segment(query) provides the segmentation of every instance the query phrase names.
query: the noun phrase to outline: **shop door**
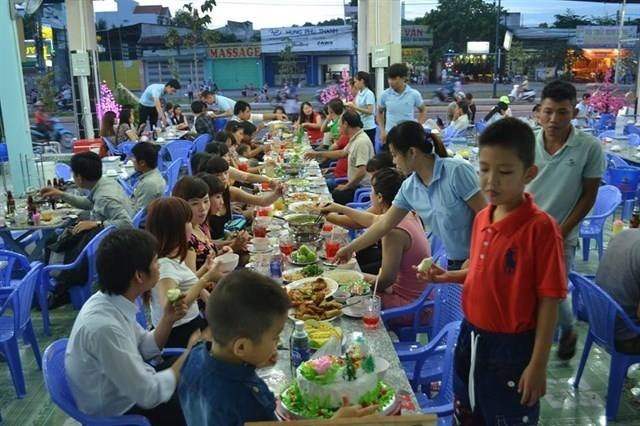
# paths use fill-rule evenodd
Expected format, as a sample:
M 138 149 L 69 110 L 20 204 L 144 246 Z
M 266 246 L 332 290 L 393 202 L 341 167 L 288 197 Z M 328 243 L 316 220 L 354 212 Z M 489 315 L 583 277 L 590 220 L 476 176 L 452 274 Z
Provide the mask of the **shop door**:
M 213 74 L 212 78 L 220 89 L 242 89 L 246 85 L 252 85 L 256 89 L 262 86 L 262 69 L 260 60 L 253 59 L 213 60 Z

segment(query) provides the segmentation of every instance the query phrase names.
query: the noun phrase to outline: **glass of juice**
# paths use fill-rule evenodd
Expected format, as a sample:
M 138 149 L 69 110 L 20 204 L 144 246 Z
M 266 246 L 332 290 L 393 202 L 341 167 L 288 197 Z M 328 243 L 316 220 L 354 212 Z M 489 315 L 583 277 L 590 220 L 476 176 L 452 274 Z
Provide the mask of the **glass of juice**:
M 380 296 L 375 295 L 371 297 L 365 297 L 362 302 L 363 306 L 363 318 L 362 316 L 363 324 L 365 329 L 376 329 L 380 323 L 381 301 Z
M 289 236 L 284 236 L 284 235 L 280 237 L 279 248 L 281 253 L 288 259 L 292 252 L 294 251 L 295 247 L 295 243 L 293 239 Z
M 256 217 L 253 222 L 252 226 L 253 236 L 256 237 L 265 237 L 267 236 L 267 232 L 268 222 L 265 217 Z
M 340 249 L 341 243 L 339 240 L 335 240 L 327 239 L 325 242 L 325 256 L 327 260 L 329 260 L 333 259 L 336 255 L 337 251 Z

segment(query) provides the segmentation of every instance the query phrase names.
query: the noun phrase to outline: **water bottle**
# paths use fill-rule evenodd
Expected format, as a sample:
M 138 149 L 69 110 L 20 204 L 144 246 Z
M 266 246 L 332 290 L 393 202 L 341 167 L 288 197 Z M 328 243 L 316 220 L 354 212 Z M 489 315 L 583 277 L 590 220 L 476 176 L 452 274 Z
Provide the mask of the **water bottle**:
M 310 358 L 309 339 L 308 335 L 304 328 L 304 321 L 296 320 L 295 323 L 295 327 L 290 340 L 290 355 L 292 375 L 295 377 L 295 373 L 298 366 Z
M 281 283 L 282 279 L 282 257 L 280 253 L 275 253 L 271 258 L 269 267 L 270 273 L 271 278 Z

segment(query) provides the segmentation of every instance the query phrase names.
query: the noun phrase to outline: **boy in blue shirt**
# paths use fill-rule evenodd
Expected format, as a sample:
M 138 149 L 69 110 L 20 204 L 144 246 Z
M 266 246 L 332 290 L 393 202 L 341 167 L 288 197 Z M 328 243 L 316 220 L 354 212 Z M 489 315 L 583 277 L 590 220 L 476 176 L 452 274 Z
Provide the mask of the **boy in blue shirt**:
M 277 346 L 287 318 L 290 301 L 283 287 L 270 278 L 246 269 L 232 272 L 220 281 L 209 297 L 206 314 L 214 342 L 203 342 L 194 346 L 182 369 L 178 392 L 185 419 L 191 425 L 225 426 L 242 425 L 246 422 L 276 420 L 275 412 L 276 404 L 275 397 L 264 381 L 257 376 L 255 369 L 274 364 L 277 358 Z M 377 407 L 362 408 L 356 405 L 340 409 L 335 416 L 354 417 L 372 413 Z

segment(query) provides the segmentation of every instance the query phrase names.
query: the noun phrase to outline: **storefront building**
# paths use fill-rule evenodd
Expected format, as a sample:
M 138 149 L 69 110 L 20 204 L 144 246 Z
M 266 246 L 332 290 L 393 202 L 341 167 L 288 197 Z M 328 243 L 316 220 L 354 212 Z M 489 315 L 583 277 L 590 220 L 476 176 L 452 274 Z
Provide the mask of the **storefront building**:
M 291 84 L 299 84 L 307 86 L 325 85 L 339 79 L 341 71 L 346 68 L 353 74 L 356 64 L 353 28 L 347 24 L 339 26 L 318 26 L 261 29 L 261 44 L 264 63 L 264 70 L 265 82 L 270 86 L 282 86 L 286 80 Z M 291 54 L 282 54 L 289 46 Z
M 246 43 L 234 43 L 232 44 L 218 44 L 208 49 L 207 56 L 208 58 L 205 64 L 205 74 L 215 82 L 219 89 L 225 90 L 232 89 L 240 89 L 246 87 L 260 88 L 263 84 L 263 74 L 261 54 L 261 45 L 257 43 L 250 44 Z
M 629 83 L 635 79 L 635 67 L 630 59 L 632 58 L 632 49 L 636 43 L 637 33 L 637 26 L 623 26 L 623 32 L 620 52 L 618 52 L 618 36 L 619 28 L 615 26 L 580 26 L 576 27 L 575 46 L 582 49 L 582 57 L 578 58 L 573 65 L 572 71 L 575 81 L 601 81 L 606 73 L 614 70 L 616 61 L 619 57 L 621 61 L 619 81 Z

